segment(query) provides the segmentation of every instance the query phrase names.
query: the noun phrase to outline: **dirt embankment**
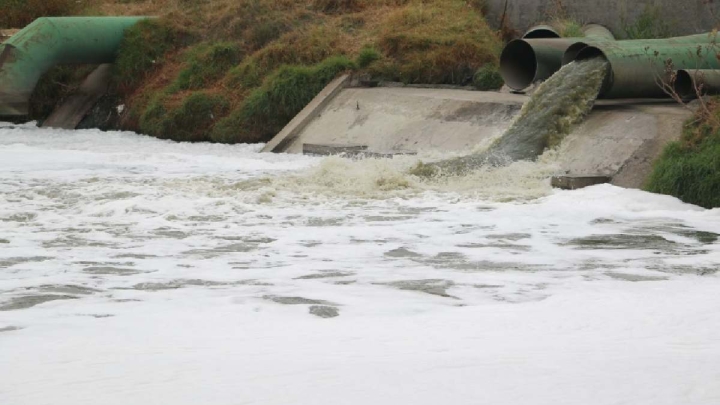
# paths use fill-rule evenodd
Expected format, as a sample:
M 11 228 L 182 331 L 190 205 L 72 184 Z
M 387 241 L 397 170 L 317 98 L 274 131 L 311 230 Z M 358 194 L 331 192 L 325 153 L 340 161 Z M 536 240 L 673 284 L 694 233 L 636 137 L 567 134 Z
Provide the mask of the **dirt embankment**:
M 449 0 L 150 0 L 106 0 L 89 3 L 60 0 L 39 3 L 37 15 L 155 15 L 161 17 L 142 23 L 128 31 L 115 65 L 112 88 L 120 104 L 125 106 L 119 125 L 123 129 L 132 130 L 159 137 L 185 141 L 242 142 L 266 141 L 276 133 L 319 91 L 339 73 L 351 71 L 372 75 L 378 79 L 411 83 L 472 84 L 478 71 L 476 83 L 482 88 L 500 87 L 495 69 L 502 42 L 484 19 L 483 1 Z M 33 118 L 43 118 L 81 76 L 76 69 L 60 67 L 50 72 L 41 82 L 34 97 Z M 31 22 L 28 5 L 32 2 L 17 2 L 16 13 L 6 13 L 5 21 Z M 49 3 L 68 6 L 46 10 Z

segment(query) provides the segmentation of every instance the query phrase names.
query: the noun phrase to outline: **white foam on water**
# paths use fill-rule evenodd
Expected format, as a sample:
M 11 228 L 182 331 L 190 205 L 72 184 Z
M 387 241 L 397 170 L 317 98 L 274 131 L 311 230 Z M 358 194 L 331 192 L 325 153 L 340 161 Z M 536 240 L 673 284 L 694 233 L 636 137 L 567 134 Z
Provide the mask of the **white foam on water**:
M 418 158 L 361 161 L 259 153 L 259 145 L 178 144 L 128 133 L 37 129 L 32 126 L 0 125 L 0 394 L 1 404 L 298 404 L 438 404 L 715 404 L 720 402 L 720 277 L 717 273 L 720 261 L 720 210 L 704 210 L 669 197 L 604 185 L 574 192 L 552 191 L 547 178 L 557 170 L 551 153 L 536 163 L 517 163 L 498 170 L 482 169 L 464 178 L 421 179 L 405 174 Z

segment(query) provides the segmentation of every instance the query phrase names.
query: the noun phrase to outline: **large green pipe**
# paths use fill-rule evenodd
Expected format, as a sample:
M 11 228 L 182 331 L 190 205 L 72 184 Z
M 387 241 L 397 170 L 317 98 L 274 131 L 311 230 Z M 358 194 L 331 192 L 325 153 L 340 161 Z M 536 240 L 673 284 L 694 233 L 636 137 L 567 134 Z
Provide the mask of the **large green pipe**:
M 578 42 L 580 38 L 560 38 L 556 36 L 547 35 L 543 37 L 527 34 L 523 39 L 515 40 L 508 43 L 501 54 L 500 71 L 506 84 L 514 90 L 524 90 L 535 82 L 547 79 L 562 67 L 564 56 L 569 47 Z M 604 27 L 596 24 L 590 24 L 583 29 L 586 38 L 582 41 L 589 43 L 594 43 L 614 40 L 612 33 Z
M 609 42 L 586 47 L 578 53 L 576 60 L 580 60 L 601 57 L 608 61 L 608 72 L 600 92 L 600 98 L 643 98 L 666 97 L 667 93 L 661 86 L 662 82 L 667 83 L 671 72 L 677 69 L 720 69 L 720 62 L 717 58 L 713 43 L 703 42 L 693 42 L 692 37 L 698 40 L 705 40 L 709 36 L 701 35 L 697 36 L 660 40 Z
M 38 19 L 0 45 L 0 116 L 16 116 L 28 114 L 29 99 L 40 77 L 52 67 L 59 64 L 93 64 L 112 63 L 115 58 L 126 29 L 146 17 L 58 17 Z

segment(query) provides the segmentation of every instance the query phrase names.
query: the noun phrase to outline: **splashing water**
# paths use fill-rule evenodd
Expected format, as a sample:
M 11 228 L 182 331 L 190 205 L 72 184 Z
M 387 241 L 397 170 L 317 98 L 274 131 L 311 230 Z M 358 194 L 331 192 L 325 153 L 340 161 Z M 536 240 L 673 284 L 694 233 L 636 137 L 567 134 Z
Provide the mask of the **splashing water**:
M 429 164 L 420 164 L 410 172 L 419 176 L 456 175 L 463 175 L 483 166 L 505 166 L 515 161 L 526 160 L 534 160 L 548 148 L 558 146 L 565 136 L 569 134 L 573 127 L 581 122 L 593 107 L 607 71 L 607 62 L 603 59 L 591 59 L 568 64 L 540 86 L 528 102 L 524 105 L 519 117 L 506 133 L 487 150 L 462 157 Z
M 339 196 L 366 199 L 404 198 L 426 192 L 454 193 L 460 197 L 479 198 L 494 201 L 516 201 L 531 200 L 550 194 L 552 189 L 547 179 L 558 171 L 557 153 L 548 153 L 538 160 L 548 146 L 557 146 L 563 138 L 592 108 L 605 75 L 606 62 L 602 60 L 589 60 L 568 65 L 538 88 L 531 100 L 524 106 L 519 118 L 506 133 L 487 150 L 462 157 L 447 157 L 438 163 L 424 164 L 415 156 L 397 157 L 390 159 L 371 159 L 353 160 L 340 157 L 328 157 L 319 164 L 297 173 L 245 180 L 207 192 L 236 193 L 241 189 L 254 203 L 269 204 L 295 198 L 299 195 L 334 198 Z

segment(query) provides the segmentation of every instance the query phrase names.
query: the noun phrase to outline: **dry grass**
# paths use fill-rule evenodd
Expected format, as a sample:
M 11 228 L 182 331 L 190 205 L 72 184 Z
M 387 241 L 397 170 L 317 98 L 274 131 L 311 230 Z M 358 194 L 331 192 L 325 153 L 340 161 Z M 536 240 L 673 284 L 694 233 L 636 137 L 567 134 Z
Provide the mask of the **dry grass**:
M 0 3 L 0 29 L 11 28 L 23 28 L 37 18 L 51 16 L 63 16 L 75 14 L 81 10 L 83 6 L 82 2 L 74 0 L 2 0 Z

